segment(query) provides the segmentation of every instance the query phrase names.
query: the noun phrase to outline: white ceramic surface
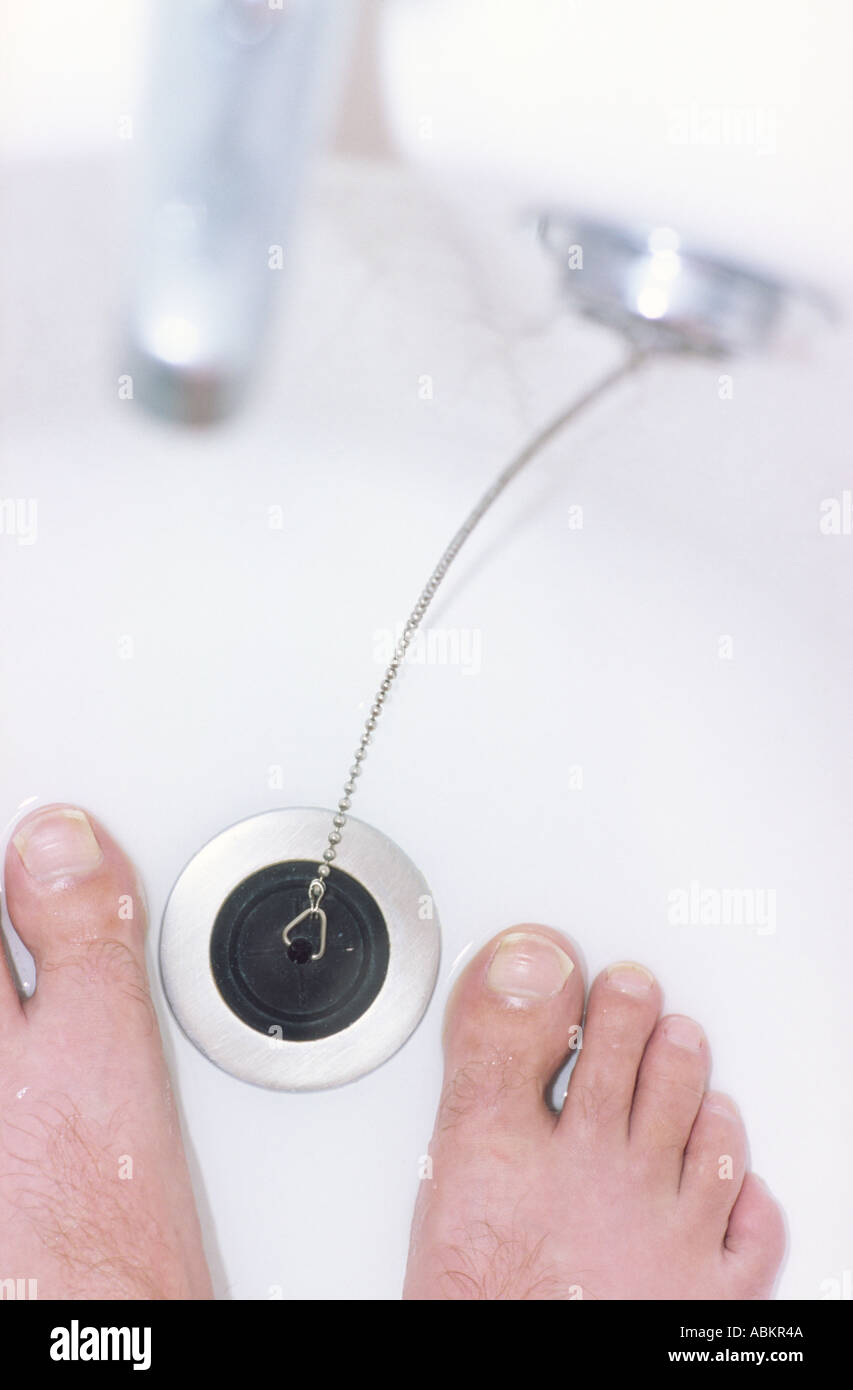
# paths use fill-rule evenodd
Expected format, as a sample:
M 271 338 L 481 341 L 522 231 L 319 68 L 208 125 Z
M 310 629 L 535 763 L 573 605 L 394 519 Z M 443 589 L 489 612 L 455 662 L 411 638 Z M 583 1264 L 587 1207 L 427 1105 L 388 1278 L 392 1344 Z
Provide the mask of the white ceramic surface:
M 814 1299 L 852 1267 L 849 1168 L 853 734 L 850 717 L 853 536 L 820 533 L 821 503 L 851 490 L 851 331 L 828 329 L 782 357 L 734 365 L 732 399 L 720 399 L 719 365 L 664 363 L 615 394 L 513 487 L 470 547 L 437 605 L 430 629 L 461 641 L 467 660 L 407 668 L 382 722 L 353 811 L 395 838 L 430 880 L 444 925 L 444 953 L 436 998 L 415 1037 L 383 1068 L 348 1088 L 317 1094 L 271 1094 L 234 1080 L 202 1059 L 163 1011 L 221 1295 L 237 1297 L 394 1298 L 400 1289 L 411 1209 L 440 1081 L 440 1012 L 454 964 L 496 928 L 529 918 L 563 927 L 579 939 L 590 973 L 615 958 L 638 957 L 661 974 L 668 1007 L 697 1015 L 713 1041 L 714 1084 L 735 1094 L 749 1124 L 753 1161 L 788 1209 L 792 1247 L 780 1292 Z M 183 864 L 218 829 L 264 808 L 333 801 L 377 680 L 387 632 L 403 619 L 450 527 L 527 432 L 616 359 L 618 342 L 561 311 L 533 248 L 510 219 L 477 236 L 411 175 L 350 165 L 319 177 L 291 264 L 290 284 L 249 410 L 210 434 L 175 433 L 119 399 L 118 307 L 125 260 L 119 164 L 20 165 L 5 181 L 2 495 L 37 501 L 37 541 L 0 535 L 4 626 L 0 670 L 5 820 L 26 800 L 74 799 L 101 815 L 140 863 L 152 905 L 151 963 L 164 899 Z M 775 891 L 775 930 L 673 925 L 668 895 L 690 884 Z

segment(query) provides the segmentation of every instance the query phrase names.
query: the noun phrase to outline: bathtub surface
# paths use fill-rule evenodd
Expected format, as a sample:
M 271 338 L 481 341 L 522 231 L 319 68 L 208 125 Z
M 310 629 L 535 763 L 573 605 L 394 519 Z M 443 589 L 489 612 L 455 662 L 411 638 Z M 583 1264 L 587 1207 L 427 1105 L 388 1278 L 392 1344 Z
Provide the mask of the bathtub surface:
M 627 384 L 548 451 L 501 501 L 460 559 L 431 613 L 421 661 L 406 666 L 378 731 L 352 811 L 394 838 L 428 878 L 443 922 L 443 958 L 436 995 L 415 1037 L 380 1070 L 339 1091 L 271 1094 L 218 1072 L 176 1029 L 155 978 L 219 1294 L 230 1298 L 397 1298 L 402 1282 L 410 1214 L 440 1084 L 440 1009 L 458 964 L 494 930 L 523 920 L 553 923 L 577 938 L 590 974 L 614 959 L 637 957 L 659 973 L 669 1010 L 695 1014 L 711 1037 L 715 1085 L 734 1094 L 749 1126 L 752 1162 L 786 1207 L 792 1244 L 779 1292 L 793 1298 L 823 1298 L 850 1281 L 850 1001 L 853 804 L 850 611 L 853 589 L 851 330 L 824 328 L 777 356 L 731 364 L 662 362 Z M 390 644 L 447 539 L 481 489 L 529 432 L 616 361 L 621 343 L 558 304 L 548 270 L 517 218 L 466 219 L 458 202 L 415 176 L 358 163 L 330 165 L 315 179 L 257 381 L 245 411 L 217 431 L 178 433 L 119 397 L 121 284 L 132 271 L 125 235 L 125 171 L 115 164 L 19 164 L 5 173 L 2 496 L 36 501 L 37 534 L 1 535 L 4 821 L 39 801 L 74 800 L 98 813 L 139 862 L 150 900 L 152 970 L 163 904 L 180 869 L 206 840 L 234 820 L 280 805 L 334 804 Z M 726 920 L 725 890 L 745 890 L 753 920 Z M 820 528 L 836 500 L 840 533 Z

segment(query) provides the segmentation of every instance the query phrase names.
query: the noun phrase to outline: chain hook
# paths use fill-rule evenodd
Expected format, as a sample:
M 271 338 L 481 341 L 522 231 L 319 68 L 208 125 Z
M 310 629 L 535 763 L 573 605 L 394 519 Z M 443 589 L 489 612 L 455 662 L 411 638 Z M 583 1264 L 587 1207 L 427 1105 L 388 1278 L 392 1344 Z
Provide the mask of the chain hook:
M 310 883 L 308 891 L 309 906 L 300 913 L 283 929 L 282 938 L 285 945 L 291 947 L 291 934 L 298 925 L 309 918 L 318 922 L 320 932 L 319 947 L 310 957 L 310 961 L 317 961 L 325 955 L 327 936 L 327 921 L 326 914 L 320 905 L 325 892 L 325 886 L 320 879 L 316 878 Z

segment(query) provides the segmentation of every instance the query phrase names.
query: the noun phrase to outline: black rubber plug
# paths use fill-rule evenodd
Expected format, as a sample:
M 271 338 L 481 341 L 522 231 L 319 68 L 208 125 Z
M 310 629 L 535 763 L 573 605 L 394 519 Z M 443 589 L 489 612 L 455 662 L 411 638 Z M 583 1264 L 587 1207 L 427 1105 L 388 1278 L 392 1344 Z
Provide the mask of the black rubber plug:
M 331 869 L 322 905 L 327 917 L 326 954 L 319 960 L 310 959 L 319 946 L 319 931 L 313 919 L 307 918 L 295 929 L 289 948 L 282 939 L 283 929 L 308 906 L 308 885 L 316 875 L 316 862 L 289 861 L 265 867 L 242 881 L 224 901 L 216 917 L 211 937 L 210 960 L 215 983 L 229 1008 L 250 1027 L 277 1039 L 307 1041 L 328 1037 L 350 1026 L 365 1012 L 379 993 L 387 973 L 390 946 L 386 924 L 377 904 L 360 882 L 339 869 Z

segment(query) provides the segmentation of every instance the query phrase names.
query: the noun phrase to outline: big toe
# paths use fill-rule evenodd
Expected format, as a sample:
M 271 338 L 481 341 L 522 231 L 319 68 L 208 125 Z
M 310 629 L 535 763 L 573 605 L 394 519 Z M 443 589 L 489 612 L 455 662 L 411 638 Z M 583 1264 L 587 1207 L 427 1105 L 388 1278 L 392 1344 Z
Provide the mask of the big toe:
M 439 1115 L 439 1131 L 475 1117 L 480 1122 L 496 1119 L 522 1125 L 524 1121 L 554 1124 L 545 1104 L 546 1087 L 577 1042 L 583 1007 L 584 988 L 581 969 L 571 945 L 561 933 L 547 927 L 526 925 L 513 928 L 492 939 L 469 964 L 456 984 L 448 1005 L 445 1026 L 445 1084 Z
M 24 818 L 17 826 L 6 849 L 5 888 L 10 918 L 19 936 L 35 959 L 37 976 L 36 1004 L 57 992 L 103 976 L 105 970 L 126 980 L 130 976 L 144 983 L 144 946 L 145 910 L 136 870 L 100 822 L 75 806 L 57 804 L 41 808 Z

